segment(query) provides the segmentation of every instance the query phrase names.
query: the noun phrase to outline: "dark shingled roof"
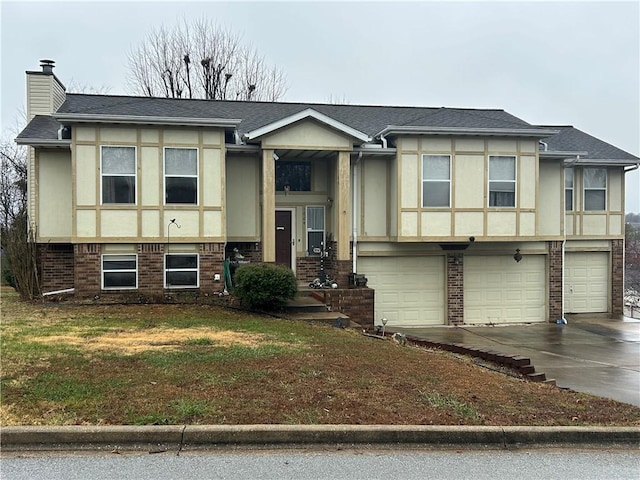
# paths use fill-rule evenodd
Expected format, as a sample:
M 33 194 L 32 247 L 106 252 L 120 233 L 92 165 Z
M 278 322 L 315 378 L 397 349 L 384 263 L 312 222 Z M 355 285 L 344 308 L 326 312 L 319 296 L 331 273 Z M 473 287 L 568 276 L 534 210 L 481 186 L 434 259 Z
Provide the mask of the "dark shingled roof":
M 590 135 L 572 126 L 553 126 L 546 125 L 538 127 L 559 130 L 559 133 L 541 140 L 548 145 L 548 151 L 579 152 L 587 152 L 587 155 L 580 158 L 603 160 L 625 160 L 636 161 L 640 160 L 638 157 Z
M 58 121 L 49 116 L 36 115 L 22 131 L 18 136 L 17 139 L 34 139 L 53 140 L 58 139 L 58 131 L 61 125 Z
M 550 151 L 576 151 L 589 152 L 585 158 L 598 159 L 637 161 L 637 157 L 570 126 L 534 126 L 500 109 L 478 109 L 354 105 L 303 103 L 262 102 L 174 99 L 109 95 L 67 94 L 65 101 L 56 113 L 110 116 L 164 117 L 176 119 L 236 119 L 241 121 L 237 129 L 241 135 L 291 116 L 308 109 L 312 109 L 372 137 L 389 126 L 420 127 L 445 127 L 477 129 L 515 129 L 546 128 L 560 132 L 543 139 Z M 17 139 L 56 140 L 60 123 L 48 116 L 36 116 L 19 135 Z
M 529 124 L 501 110 L 383 106 L 346 105 L 299 103 L 194 100 L 120 96 L 68 94 L 66 100 L 57 112 L 85 114 L 151 116 L 181 118 L 205 118 L 240 119 L 239 132 L 243 134 L 308 109 L 313 109 L 370 136 L 375 135 L 389 125 L 400 126 L 444 126 L 468 128 L 531 128 Z

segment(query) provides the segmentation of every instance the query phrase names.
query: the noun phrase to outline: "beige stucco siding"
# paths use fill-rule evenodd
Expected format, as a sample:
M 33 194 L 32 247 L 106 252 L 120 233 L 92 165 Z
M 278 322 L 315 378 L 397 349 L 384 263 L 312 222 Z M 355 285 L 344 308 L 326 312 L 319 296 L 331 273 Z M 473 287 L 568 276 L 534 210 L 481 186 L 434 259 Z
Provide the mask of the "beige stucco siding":
M 562 231 L 562 218 L 564 215 L 564 184 L 562 162 L 553 160 L 555 161 L 541 161 L 539 172 L 539 190 L 540 206 L 538 214 L 539 216 L 539 234 L 544 236 L 547 235 L 561 235 Z
M 99 159 L 99 149 L 94 145 L 78 145 L 76 148 L 75 162 L 76 192 L 76 198 L 75 202 L 77 206 L 87 206 L 96 205 L 98 200 L 97 196 L 98 188 L 97 182 Z
M 39 204 L 37 234 L 42 239 L 46 238 L 53 239 L 57 238 L 70 240 L 72 234 L 72 190 L 71 157 L 69 151 L 56 151 L 41 150 L 38 155 L 38 197 L 43 200 Z
M 393 182 L 399 189 L 398 240 L 411 242 L 434 238 L 443 241 L 460 241 L 471 236 L 481 239 L 532 237 L 540 237 L 539 222 L 539 170 L 536 141 L 505 138 L 460 138 L 419 136 L 397 138 L 399 172 L 397 181 Z M 450 202 L 448 206 L 423 206 L 423 155 L 444 155 L 450 157 Z M 492 156 L 511 156 L 515 158 L 515 204 L 511 206 L 489 206 L 489 165 Z M 560 213 L 556 213 L 552 226 L 547 225 L 548 236 L 560 236 Z M 559 200 L 562 193 L 557 187 L 553 196 Z M 426 182 L 426 189 L 434 184 Z
M 262 144 L 263 148 L 289 148 L 308 149 L 331 150 L 351 150 L 351 141 L 349 137 L 330 128 L 320 124 L 312 120 L 304 120 L 270 134 L 266 135 L 262 138 Z
M 485 163 L 483 155 L 473 155 L 457 154 L 455 158 L 454 172 L 454 203 L 456 209 L 465 208 L 477 208 L 482 209 L 485 205 L 485 177 L 484 175 Z M 455 142 L 457 147 L 459 142 Z
M 518 192 L 519 207 L 522 209 L 533 209 L 536 205 L 537 164 L 537 160 L 535 156 L 531 156 L 521 155 L 519 159 L 519 171 L 517 175 L 518 181 Z
M 360 166 L 359 191 L 362 192 L 362 207 L 361 216 L 363 220 L 361 231 L 363 236 L 378 237 L 383 237 L 387 235 L 387 226 L 390 195 L 388 191 L 388 168 L 386 159 L 367 158 L 362 160 Z
M 76 210 L 75 237 L 81 241 L 99 241 L 112 242 L 125 240 L 134 241 L 164 241 L 168 235 L 167 227 L 169 220 L 174 218 L 181 228 L 174 227 L 170 234 L 173 238 L 191 241 L 222 241 L 226 233 L 224 214 L 225 168 L 223 157 L 222 133 L 214 129 L 159 129 L 144 127 L 123 127 L 103 125 L 95 127 L 75 127 L 72 148 L 74 152 L 72 172 L 75 176 L 76 186 L 73 206 Z M 126 204 L 102 204 L 101 183 L 101 147 L 105 145 L 135 147 L 136 157 L 135 202 Z M 198 157 L 197 179 L 198 191 L 196 204 L 165 205 L 164 147 L 196 148 Z
M 227 234 L 230 239 L 249 239 L 256 240 L 260 237 L 259 226 L 260 205 L 259 198 L 259 161 L 257 157 L 228 156 L 226 162 L 226 173 L 227 183 L 226 194 L 227 222 Z

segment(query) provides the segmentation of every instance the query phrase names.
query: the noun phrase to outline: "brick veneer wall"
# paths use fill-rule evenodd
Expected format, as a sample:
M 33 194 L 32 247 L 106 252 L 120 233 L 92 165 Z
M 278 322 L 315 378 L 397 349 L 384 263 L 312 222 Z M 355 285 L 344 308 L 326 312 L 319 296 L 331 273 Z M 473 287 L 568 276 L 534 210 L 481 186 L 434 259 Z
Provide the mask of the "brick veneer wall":
M 612 240 L 612 269 L 611 273 L 612 283 L 611 288 L 612 310 L 612 315 L 622 315 L 624 311 L 624 239 L 618 239 L 616 240 Z
M 223 265 L 225 248 L 223 243 L 208 243 L 200 245 L 199 255 L 200 269 L 200 291 L 204 293 L 209 293 L 224 291 L 224 278 Z M 220 280 L 215 282 L 214 278 L 215 274 L 220 274 Z
M 164 282 L 164 262 L 165 244 L 139 244 L 137 249 L 138 253 L 138 292 L 146 296 L 155 297 L 159 300 L 162 293 Z
M 309 256 L 307 257 L 298 257 L 296 260 L 296 276 L 299 281 L 310 282 L 318 276 L 320 268 L 320 256 Z
M 563 266 L 562 245 L 562 241 L 550 241 L 548 244 L 548 282 L 549 286 L 548 313 L 548 322 L 554 322 L 563 316 Z
M 101 270 L 100 266 L 101 248 L 101 244 L 74 244 L 75 270 L 75 297 L 82 298 L 92 297 L 101 293 Z
M 43 293 L 73 288 L 75 284 L 74 271 L 74 248 L 72 244 L 48 244 L 48 245 L 38 245 L 38 255 L 40 267 L 40 276 L 41 288 Z
M 449 253 L 447 256 L 447 319 L 449 325 L 459 325 L 464 323 L 464 255 L 459 253 Z
M 332 311 L 345 313 L 352 320 L 366 327 L 373 327 L 374 323 L 374 290 L 367 287 L 359 288 L 341 288 L 334 290 L 323 290 L 326 304 L 330 306 Z

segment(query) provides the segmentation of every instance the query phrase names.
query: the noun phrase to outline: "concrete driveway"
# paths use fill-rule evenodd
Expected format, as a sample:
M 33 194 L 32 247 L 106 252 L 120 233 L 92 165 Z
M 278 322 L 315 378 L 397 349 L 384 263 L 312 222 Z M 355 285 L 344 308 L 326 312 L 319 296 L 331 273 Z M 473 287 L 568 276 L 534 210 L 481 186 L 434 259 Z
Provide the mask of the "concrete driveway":
M 529 357 L 537 372 L 544 372 L 547 379 L 555 379 L 558 386 L 609 398 L 640 406 L 640 320 L 624 317 L 620 320 L 593 317 L 581 318 L 567 316 L 568 325 L 559 325 L 546 323 L 521 325 L 403 328 L 393 328 L 389 330 L 401 332 L 431 341 L 461 343 L 477 347 L 488 348 L 504 354 L 516 354 Z

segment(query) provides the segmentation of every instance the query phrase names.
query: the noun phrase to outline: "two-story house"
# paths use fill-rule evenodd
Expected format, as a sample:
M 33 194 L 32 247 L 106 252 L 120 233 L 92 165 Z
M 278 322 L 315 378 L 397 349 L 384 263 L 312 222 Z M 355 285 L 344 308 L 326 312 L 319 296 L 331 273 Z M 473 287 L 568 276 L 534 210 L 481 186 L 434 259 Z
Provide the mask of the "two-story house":
M 158 296 L 185 291 L 205 294 L 221 291 L 222 262 L 235 247 L 249 260 L 286 264 L 302 282 L 317 276 L 323 244 L 331 248 L 324 265 L 341 287 L 327 294 L 335 307 L 355 311 L 354 303 L 370 304 L 369 314 L 357 320 L 401 326 L 555 321 L 566 313 L 623 313 L 624 179 L 626 170 L 637 168 L 640 159 L 572 127 L 532 125 L 502 110 L 192 100 L 66 93 L 49 60 L 42 63 L 42 71 L 27 71 L 28 124 L 16 141 L 30 147 L 29 180 L 29 215 L 37 231 L 44 292 L 73 288 L 78 298 L 128 293 L 141 296 Z M 368 278 L 367 287 L 349 285 L 354 273 Z

